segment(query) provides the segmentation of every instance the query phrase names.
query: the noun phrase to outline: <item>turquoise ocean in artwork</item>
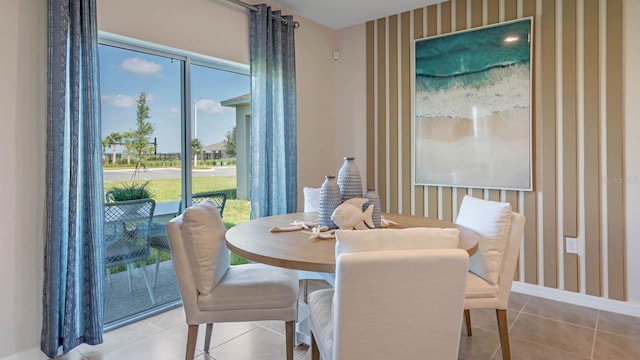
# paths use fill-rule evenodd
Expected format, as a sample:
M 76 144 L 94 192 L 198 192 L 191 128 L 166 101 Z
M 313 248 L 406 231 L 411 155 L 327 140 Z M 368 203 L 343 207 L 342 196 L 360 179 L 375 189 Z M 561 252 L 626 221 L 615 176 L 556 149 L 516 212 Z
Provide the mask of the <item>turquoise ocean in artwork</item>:
M 492 112 L 528 108 L 530 99 L 530 63 L 531 21 L 519 21 L 498 26 L 417 41 L 415 46 L 416 92 L 416 117 L 428 117 L 471 118 L 470 108 L 480 111 L 472 116 L 484 116 Z

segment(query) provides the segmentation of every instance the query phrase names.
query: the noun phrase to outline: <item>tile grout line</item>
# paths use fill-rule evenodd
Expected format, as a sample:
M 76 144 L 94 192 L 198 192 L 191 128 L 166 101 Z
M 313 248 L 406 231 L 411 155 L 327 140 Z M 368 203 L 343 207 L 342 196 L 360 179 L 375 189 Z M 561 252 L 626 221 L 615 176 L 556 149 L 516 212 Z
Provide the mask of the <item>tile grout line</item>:
M 525 315 L 543 319 L 550 320 L 561 323 L 569 325 L 571 325 L 586 329 L 594 329 L 595 331 L 595 327 L 586 326 L 586 325 L 577 324 L 570 322 L 553 318 L 541 315 L 524 312 L 523 314 Z M 597 323 L 597 318 L 596 321 Z
M 592 345 L 591 354 L 590 359 L 593 359 L 594 354 L 595 350 L 596 336 L 597 336 L 598 326 L 600 315 L 600 310 L 598 310 L 596 319 L 596 323 L 595 325 L 593 338 Z
M 571 323 L 564 321 L 529 313 L 524 311 L 530 300 L 532 296 L 529 296 L 519 312 L 509 329 L 509 331 L 515 326 L 516 322 L 520 317 L 523 314 L 544 319 L 550 320 L 571 325 L 573 325 L 589 329 L 592 328 Z M 575 353 L 566 351 L 562 349 L 558 349 L 548 345 L 549 344 L 543 344 L 532 341 L 519 338 L 515 337 L 517 339 L 534 344 L 536 344 L 553 349 L 557 351 L 565 352 L 569 354 L 580 355 Z M 596 315 L 596 324 L 594 328 L 594 343 L 595 341 L 595 330 L 597 326 L 599 311 Z M 498 348 L 492 357 L 492 360 L 497 354 L 497 352 L 500 348 L 500 343 Z M 592 353 L 590 359 L 592 359 L 593 355 L 593 345 L 592 347 Z M 510 334 L 509 339 L 510 344 L 512 336 Z
M 248 330 L 219 344 L 214 346 L 210 346 L 209 352 L 210 351 L 211 351 L 240 337 L 247 334 L 252 331 L 256 329 L 259 325 L 254 323 L 255 325 L 254 327 Z M 209 356 L 213 358 L 213 356 L 209 355 Z M 213 331 L 212 333 L 212 338 L 213 336 Z M 204 353 L 204 352 L 202 349 L 201 351 Z

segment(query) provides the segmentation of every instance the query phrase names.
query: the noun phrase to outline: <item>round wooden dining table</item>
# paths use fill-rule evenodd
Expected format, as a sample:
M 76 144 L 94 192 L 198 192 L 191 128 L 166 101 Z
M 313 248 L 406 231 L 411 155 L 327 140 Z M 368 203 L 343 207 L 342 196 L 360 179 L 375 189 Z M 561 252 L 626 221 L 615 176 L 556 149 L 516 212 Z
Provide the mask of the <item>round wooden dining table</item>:
M 256 262 L 284 268 L 325 273 L 335 273 L 335 239 L 310 239 L 310 230 L 304 230 L 281 232 L 270 232 L 271 227 L 287 228 L 296 220 L 307 222 L 318 222 L 318 212 L 301 212 L 281 215 L 270 216 L 252 220 L 236 225 L 227 231 L 226 236 L 227 247 L 236 254 Z M 461 233 L 459 248 L 464 249 L 471 255 L 477 250 L 478 245 L 476 233 L 468 229 L 451 222 L 425 217 L 388 213 L 383 213 L 383 218 L 398 223 L 387 226 L 392 229 L 420 227 L 451 228 L 459 228 Z

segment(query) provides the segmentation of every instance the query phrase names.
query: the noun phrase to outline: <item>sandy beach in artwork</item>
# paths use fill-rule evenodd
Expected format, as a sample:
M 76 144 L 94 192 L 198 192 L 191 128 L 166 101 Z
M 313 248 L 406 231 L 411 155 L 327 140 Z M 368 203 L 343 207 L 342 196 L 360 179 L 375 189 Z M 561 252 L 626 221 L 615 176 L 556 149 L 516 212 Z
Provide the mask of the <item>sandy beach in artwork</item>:
M 501 187 L 504 183 L 520 184 L 523 189 L 529 184 L 530 151 L 531 147 L 529 109 L 513 109 L 493 113 L 473 119 L 467 118 L 433 117 L 416 117 L 415 123 L 416 139 L 416 182 L 427 184 L 461 184 L 483 187 Z

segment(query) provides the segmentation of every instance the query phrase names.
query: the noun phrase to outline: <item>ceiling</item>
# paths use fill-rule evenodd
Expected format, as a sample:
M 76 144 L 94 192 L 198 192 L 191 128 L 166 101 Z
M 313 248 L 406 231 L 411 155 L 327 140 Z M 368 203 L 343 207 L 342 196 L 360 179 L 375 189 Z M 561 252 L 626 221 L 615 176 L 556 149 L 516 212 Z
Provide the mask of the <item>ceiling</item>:
M 395 14 L 438 3 L 443 0 L 271 0 L 270 2 L 284 8 L 286 8 L 298 14 L 325 26 L 336 30 Z

